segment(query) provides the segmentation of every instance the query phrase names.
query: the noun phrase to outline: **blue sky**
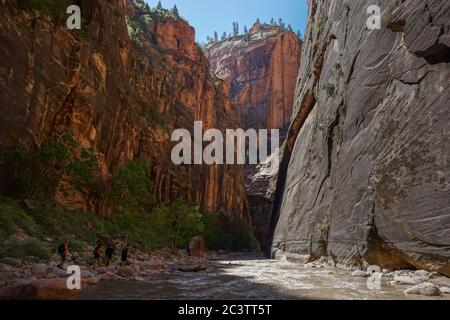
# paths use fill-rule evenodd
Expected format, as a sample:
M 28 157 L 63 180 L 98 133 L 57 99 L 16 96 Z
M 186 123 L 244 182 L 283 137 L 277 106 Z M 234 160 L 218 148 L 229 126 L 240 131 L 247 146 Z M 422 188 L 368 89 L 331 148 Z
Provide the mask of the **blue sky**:
M 238 21 L 241 33 L 245 24 L 250 28 L 257 18 L 260 18 L 262 22 L 269 22 L 272 17 L 277 21 L 281 17 L 287 25 L 291 24 L 294 30 L 300 30 L 303 36 L 306 26 L 308 9 L 306 0 L 202 0 L 161 0 L 162 4 L 164 8 L 172 8 L 175 3 L 179 10 L 180 15 L 189 21 L 190 24 L 196 28 L 197 42 L 205 42 L 207 34 L 212 36 L 213 32 L 217 31 L 220 37 L 225 30 L 228 34 L 232 32 L 232 21 Z M 146 0 L 154 8 L 159 0 Z

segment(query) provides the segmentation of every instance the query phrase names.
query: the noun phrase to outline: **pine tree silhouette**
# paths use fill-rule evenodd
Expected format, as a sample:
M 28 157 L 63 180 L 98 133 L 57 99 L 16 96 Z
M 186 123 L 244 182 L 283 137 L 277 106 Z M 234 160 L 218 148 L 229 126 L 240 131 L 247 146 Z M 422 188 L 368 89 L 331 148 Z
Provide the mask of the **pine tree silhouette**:
M 163 9 L 161 1 L 159 1 L 156 7 L 156 8 L 158 11 L 162 11 Z
M 238 22 L 233 22 L 233 36 L 235 37 L 239 35 L 239 26 Z
M 177 7 L 175 3 L 174 6 L 171 11 L 173 15 L 177 18 L 179 18 L 179 12 Z

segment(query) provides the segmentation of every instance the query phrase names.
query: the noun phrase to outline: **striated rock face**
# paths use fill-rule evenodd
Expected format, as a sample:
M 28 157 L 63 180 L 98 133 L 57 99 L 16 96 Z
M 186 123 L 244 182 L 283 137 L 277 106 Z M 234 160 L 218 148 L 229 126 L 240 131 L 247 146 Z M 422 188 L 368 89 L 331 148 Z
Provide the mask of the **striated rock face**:
M 83 147 L 93 148 L 99 160 L 101 180 L 106 180 L 118 166 L 136 157 L 150 158 L 154 167 L 155 195 L 161 201 L 170 201 L 180 197 L 193 201 L 232 220 L 237 217 L 246 219 L 244 169 L 238 166 L 175 166 L 169 158 L 173 145 L 170 141 L 173 128 L 185 128 L 192 131 L 194 120 L 202 120 L 204 128 L 233 128 L 240 127 L 235 115 L 234 107 L 225 93 L 225 86 L 221 80 L 211 76 L 208 62 L 194 41 L 194 29 L 181 19 L 169 18 L 156 18 L 143 13 L 143 1 L 97 0 L 92 1 L 79 1 L 85 23 L 81 31 L 69 31 L 65 24 L 41 13 L 21 10 L 12 1 L 0 2 L 0 84 L 0 147 L 6 147 L 23 141 L 33 148 L 43 143 L 62 130 L 70 129 Z M 54 195 L 58 202 L 75 208 L 101 212 L 108 209 L 96 190 L 102 185 L 84 193 L 73 190 L 67 193 Z
M 276 27 L 264 27 L 256 23 L 247 35 L 239 36 L 208 45 L 206 54 L 211 64 L 212 72 L 227 83 L 230 87 L 230 94 L 236 105 L 237 109 L 245 128 L 264 129 L 271 129 L 282 128 L 289 124 L 292 111 L 294 93 L 300 62 L 300 57 L 302 44 L 300 39 L 292 32 L 284 31 Z
M 450 2 L 437 0 L 380 1 L 382 12 L 382 30 L 370 30 L 366 29 L 367 9 L 374 1 L 310 1 L 309 24 L 302 56 L 302 64 L 296 92 L 294 113 L 280 170 L 271 227 L 272 252 L 278 249 L 297 254 L 310 254 L 312 259 L 328 254 L 341 267 L 377 265 L 387 268 L 414 267 L 431 270 L 450 276 L 450 95 Z

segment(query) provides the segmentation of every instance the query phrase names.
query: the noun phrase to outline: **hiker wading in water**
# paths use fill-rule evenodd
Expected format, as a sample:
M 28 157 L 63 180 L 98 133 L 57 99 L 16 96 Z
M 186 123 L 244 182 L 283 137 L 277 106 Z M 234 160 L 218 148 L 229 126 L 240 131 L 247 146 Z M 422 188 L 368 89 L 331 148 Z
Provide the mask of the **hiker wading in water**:
M 58 247 L 58 254 L 60 255 L 61 259 L 61 261 L 59 265 L 58 264 L 58 268 L 63 269 L 64 269 L 64 264 L 67 258 L 69 252 L 69 248 L 68 241 L 66 241 Z

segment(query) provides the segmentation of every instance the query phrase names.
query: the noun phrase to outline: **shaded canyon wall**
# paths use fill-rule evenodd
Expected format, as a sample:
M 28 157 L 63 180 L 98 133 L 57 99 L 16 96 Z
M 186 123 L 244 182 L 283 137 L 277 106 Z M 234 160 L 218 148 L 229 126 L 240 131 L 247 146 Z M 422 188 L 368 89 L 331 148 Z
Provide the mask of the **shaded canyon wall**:
M 376 265 L 386 268 L 425 268 L 450 276 L 450 71 L 450 2 L 435 0 L 378 1 L 382 11 L 382 30 L 370 30 L 366 28 L 367 9 L 374 1 L 342 1 L 322 0 L 309 2 L 309 21 L 302 54 L 302 63 L 296 91 L 293 116 L 280 169 L 274 209 L 271 220 L 271 252 L 273 256 L 284 252 L 310 261 L 328 255 L 339 267 L 352 268 Z

